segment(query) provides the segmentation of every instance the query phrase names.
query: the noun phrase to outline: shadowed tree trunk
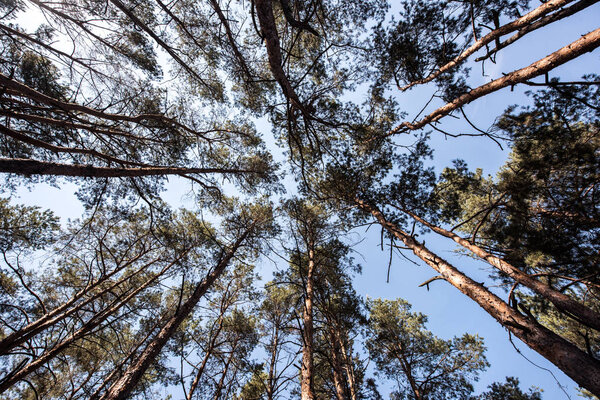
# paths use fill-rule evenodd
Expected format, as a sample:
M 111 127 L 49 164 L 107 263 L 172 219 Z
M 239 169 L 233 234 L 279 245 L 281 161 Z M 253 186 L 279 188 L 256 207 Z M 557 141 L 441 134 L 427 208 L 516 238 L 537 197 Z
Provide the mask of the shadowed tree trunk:
M 356 205 L 373 216 L 381 226 L 411 249 L 413 253 L 440 274 L 442 278 L 473 300 L 507 329 L 531 348 L 550 361 L 581 386 L 596 395 L 600 395 L 600 362 L 536 321 L 523 315 L 511 307 L 481 284 L 473 280 L 439 257 L 394 224 L 388 221 L 379 209 L 357 198 Z
M 122 400 L 127 399 L 146 371 L 154 361 L 168 341 L 176 331 L 185 318 L 189 316 L 202 297 L 216 280 L 223 272 L 239 248 L 253 229 L 255 225 L 251 225 L 239 238 L 227 252 L 213 270 L 208 275 L 204 280 L 197 284 L 191 296 L 176 310 L 175 314 L 171 317 L 152 341 L 148 345 L 133 364 L 128 368 L 120 379 L 112 385 L 105 395 L 101 397 L 101 400 Z

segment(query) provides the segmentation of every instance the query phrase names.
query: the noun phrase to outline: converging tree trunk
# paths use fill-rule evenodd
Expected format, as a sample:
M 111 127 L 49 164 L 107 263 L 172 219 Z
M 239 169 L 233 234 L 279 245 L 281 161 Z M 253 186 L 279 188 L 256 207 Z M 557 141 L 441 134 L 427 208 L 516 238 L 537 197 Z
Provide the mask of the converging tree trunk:
M 480 283 L 476 282 L 439 257 L 394 224 L 386 219 L 382 212 L 376 207 L 358 198 L 354 201 L 358 207 L 372 215 L 381 226 L 411 249 L 415 255 L 421 259 L 436 271 L 448 282 L 477 303 L 509 331 L 520 339 L 527 345 L 550 361 L 581 386 L 596 395 L 600 395 L 600 362 L 563 338 L 541 325 L 531 318 L 523 315 L 514 309 Z
M 198 283 L 190 296 L 175 312 L 162 328 L 156 336 L 146 347 L 133 364 L 128 368 L 120 379 L 113 384 L 107 392 L 101 398 L 101 400 L 123 400 L 127 398 L 137 385 L 139 381 L 186 317 L 190 315 L 197 304 L 214 282 L 223 272 L 239 248 L 253 229 L 254 229 L 254 224 L 244 232 L 226 253 L 220 261 L 204 280 Z

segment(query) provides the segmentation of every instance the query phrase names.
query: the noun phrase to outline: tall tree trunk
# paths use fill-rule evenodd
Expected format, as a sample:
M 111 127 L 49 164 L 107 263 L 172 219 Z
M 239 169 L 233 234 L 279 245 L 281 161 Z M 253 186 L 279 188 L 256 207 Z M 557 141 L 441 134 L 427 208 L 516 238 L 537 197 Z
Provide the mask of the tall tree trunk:
M 405 376 L 407 379 L 414 396 L 415 400 L 424 400 L 425 398 L 420 387 L 420 386 L 413 376 L 411 365 L 406 359 L 402 346 L 398 345 L 396 349 L 396 357 L 400 364 Z
M 313 308 L 314 286 L 315 255 L 314 242 L 309 241 L 308 246 L 308 266 L 305 293 L 304 307 L 303 312 L 303 328 L 302 332 L 303 342 L 302 354 L 301 377 L 301 400 L 314 400 L 313 381 Z
M 216 341 L 218 338 L 223 326 L 223 318 L 222 314 L 219 318 L 219 323 L 215 333 L 212 336 L 209 342 L 209 345 L 206 350 L 205 354 L 192 383 L 190 389 L 187 394 L 186 397 L 187 400 L 191 400 L 194 392 L 197 388 L 201 378 L 203 374 L 209 359 L 210 359 L 216 346 Z
M 121 299 L 117 299 L 107 308 L 101 312 L 96 314 L 76 331 L 44 353 L 38 358 L 11 374 L 0 383 L 0 394 L 5 391 L 13 385 L 41 367 L 45 364 L 53 359 L 61 352 L 77 340 L 88 334 L 120 309 L 139 293 L 147 287 L 166 271 L 170 266 L 167 266 L 160 272 L 149 279 L 143 284 Z
M 228 358 L 222 372 L 213 397 L 213 400 L 218 400 L 221 398 L 222 392 L 224 386 L 227 373 L 235 355 L 235 351 L 237 347 L 238 338 L 236 338 Z
M 417 130 L 437 121 L 451 112 L 473 101 L 503 88 L 525 82 L 531 79 L 541 75 L 600 46 L 600 28 L 581 36 L 578 40 L 525 67 L 506 74 L 501 78 L 496 79 L 459 96 L 445 105 L 435 110 L 420 120 L 415 122 L 404 122 L 391 130 L 386 136 L 404 132 L 408 130 Z
M 404 243 L 417 256 L 440 274 L 444 279 L 478 304 L 508 330 L 531 348 L 550 361 L 581 386 L 596 395 L 600 395 L 600 362 L 560 336 L 541 325 L 536 321 L 523 315 L 511 307 L 481 284 L 473 280 L 439 257 L 393 223 L 387 220 L 379 209 L 356 197 L 355 202 L 358 207 L 372 215 L 382 227 Z
M 346 378 L 350 394 L 350 400 L 357 400 L 357 396 L 356 379 L 354 369 L 354 363 L 352 359 L 352 349 L 351 347 L 348 349 L 343 340 L 341 335 L 337 335 L 337 338 L 343 359 L 344 363 L 344 369 L 346 374 Z
M 274 328 L 273 336 L 271 342 L 271 349 L 269 369 L 267 383 L 266 388 L 267 400 L 274 400 L 274 397 L 277 384 L 276 379 L 276 375 L 277 359 L 279 340 L 279 328 L 277 324 L 274 324 Z
M 12 333 L 0 341 L 0 356 L 7 354 L 13 349 L 49 327 L 63 320 L 81 309 L 86 305 L 97 299 L 108 292 L 113 290 L 121 284 L 136 275 L 142 272 L 148 267 L 159 260 L 154 260 L 140 268 L 133 273 L 120 279 L 106 288 L 95 293 L 86 299 L 76 304 L 75 303 L 91 291 L 95 289 L 116 273 L 130 264 L 128 263 L 112 271 L 108 274 L 102 276 L 92 284 L 81 290 L 70 299 L 58 307 L 42 316 L 24 327 Z M 180 257 L 170 264 L 172 265 L 182 257 Z
M 159 325 L 161 321 L 158 319 L 148 331 L 144 337 L 139 341 L 127 355 L 127 356 L 120 360 L 119 364 L 114 366 L 113 370 L 108 375 L 89 397 L 89 400 L 97 400 L 105 387 L 107 387 L 114 378 L 121 374 L 126 364 L 134 357 L 137 352 L 151 335 L 153 332 Z
M 422 223 L 438 234 L 451 239 L 488 263 L 513 279 L 520 284 L 530 289 L 554 304 L 559 310 L 575 317 L 579 322 L 599 331 L 600 331 L 600 314 L 560 292 L 532 277 L 504 260 L 489 253 L 480 247 L 459 236 L 454 233 L 434 225 L 426 221 L 409 211 L 403 211 Z
M 251 225 L 239 238 L 221 260 L 214 269 L 204 280 L 197 284 L 191 296 L 179 307 L 171 318 L 167 322 L 156 336 L 148 345 L 140 355 L 135 363 L 132 364 L 118 381 L 116 381 L 100 400 L 122 400 L 126 399 L 137 385 L 139 381 L 180 325 L 191 313 L 202 297 L 212 285 L 217 278 L 221 275 L 239 248 L 253 229 L 255 225 Z
M 336 393 L 336 400 L 347 400 L 347 398 L 342 371 L 342 366 L 340 354 L 339 342 L 337 341 L 335 329 L 332 325 L 332 321 L 329 321 L 330 325 L 328 329 L 329 340 L 331 344 L 331 358 L 333 379 Z

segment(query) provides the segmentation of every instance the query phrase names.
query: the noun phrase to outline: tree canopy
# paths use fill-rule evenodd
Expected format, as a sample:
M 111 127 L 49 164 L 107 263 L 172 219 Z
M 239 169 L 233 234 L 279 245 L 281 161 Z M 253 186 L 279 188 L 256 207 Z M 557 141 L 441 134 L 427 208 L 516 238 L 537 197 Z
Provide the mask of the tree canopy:
M 165 398 L 350 400 L 382 398 L 381 391 L 396 399 L 542 399 L 538 388 L 520 389 L 518 375 L 476 391 L 475 384 L 488 366 L 485 338 L 472 331 L 447 338 L 427 330 L 427 317 L 397 295 L 392 299 L 366 298 L 358 282 L 372 278 L 374 259 L 357 251 L 361 236 L 385 250 L 388 276 L 397 257 L 432 268 L 434 276 L 420 285 L 434 293 L 442 280 L 483 310 L 513 342 L 513 336 L 572 379 L 584 397 L 600 396 L 600 236 L 598 187 L 600 176 L 600 79 L 590 62 L 581 78 L 568 70 L 600 46 L 600 29 L 579 32 L 565 43 L 550 40 L 543 55 L 531 59 L 542 35 L 553 37 L 566 26 L 577 29 L 581 15 L 599 13 L 595 0 L 425 0 L 304 0 L 175 1 L 153 0 L 4 0 L 0 2 L 0 248 L 0 394 L 10 399 L 86 399 Z M 75 191 L 85 214 L 67 222 L 49 208 L 17 203 L 24 189 L 35 191 L 43 184 Z M 477 152 L 498 152 L 505 162 L 492 177 L 462 153 L 452 154 L 452 163 L 438 161 L 446 150 L 440 140 L 478 143 Z M 192 206 L 178 209 L 164 200 L 169 183 L 187 187 Z M 459 256 L 440 257 L 439 244 L 477 261 L 488 277 L 462 267 Z M 515 94 L 499 108 L 494 101 L 509 91 Z

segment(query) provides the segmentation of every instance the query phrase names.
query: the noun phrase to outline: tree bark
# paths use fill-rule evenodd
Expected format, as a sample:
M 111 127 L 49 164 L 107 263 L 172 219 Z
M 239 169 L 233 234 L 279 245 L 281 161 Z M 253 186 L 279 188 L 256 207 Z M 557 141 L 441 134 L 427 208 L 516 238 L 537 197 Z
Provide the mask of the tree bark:
M 347 400 L 346 391 L 343 382 L 342 365 L 340 357 L 340 351 L 339 344 L 337 340 L 337 335 L 333 326 L 331 326 L 332 321 L 329 321 L 330 325 L 328 328 L 329 340 L 331 344 L 330 351 L 331 349 L 331 358 L 333 379 L 336 393 L 336 400 Z
M 481 97 L 506 87 L 515 85 L 536 77 L 545 73 L 585 53 L 593 50 L 600 46 L 600 28 L 599 28 L 581 37 L 576 41 L 562 48 L 542 59 L 526 67 L 507 74 L 503 77 L 492 81 L 476 88 L 458 97 L 452 101 L 434 111 L 419 121 L 413 123 L 409 122 L 405 122 L 399 125 L 385 135 L 388 136 L 399 133 L 412 130 L 420 129 L 429 124 L 437 121 L 451 112 Z
M 306 113 L 305 108 L 301 102 L 296 92 L 289 81 L 283 69 L 283 60 L 281 52 L 279 37 L 272 7 L 272 0 L 255 0 L 256 9 L 262 35 L 264 39 L 271 71 L 275 79 L 281 87 L 284 94 L 294 106 Z
M 454 233 L 434 225 L 428 222 L 411 212 L 404 210 L 403 211 L 435 232 L 443 236 L 451 239 L 488 263 L 513 279 L 520 284 L 532 290 L 554 304 L 558 309 L 574 316 L 582 323 L 594 329 L 600 331 L 600 314 L 560 292 L 532 277 L 509 263 L 487 252 L 480 247 L 461 237 Z
M 23 175 L 48 175 L 101 178 L 110 177 L 134 177 L 168 175 L 202 174 L 215 173 L 231 174 L 248 173 L 256 173 L 255 171 L 238 169 L 206 168 L 166 167 L 156 166 L 135 168 L 103 167 L 88 165 L 66 164 L 33 160 L 29 159 L 14 159 L 0 158 L 0 172 L 11 173 Z
M 424 79 L 418 80 L 400 88 L 400 90 L 404 91 L 414 86 L 430 82 L 445 72 L 448 71 L 464 61 L 470 56 L 488 44 L 507 34 L 528 26 L 534 21 L 543 16 L 573 1 L 574 0 L 551 0 L 544 3 L 525 15 L 492 31 L 475 42 L 455 58 L 432 73 Z
M 350 400 L 357 400 L 357 396 L 356 379 L 354 369 L 354 363 L 352 359 L 352 347 L 347 348 L 341 336 L 337 334 L 337 339 L 340 347 L 342 356 L 344 361 L 344 367 L 350 395 Z
M 110 273 L 102 276 L 92 284 L 78 292 L 70 299 L 58 307 L 20 329 L 10 334 L 0 341 L 0 356 L 7 354 L 13 349 L 44 330 L 49 327 L 63 320 L 79 310 L 91 302 L 117 287 L 121 284 L 144 270 L 158 260 L 155 260 L 143 266 L 133 273 L 119 280 L 108 287 L 96 293 L 79 303 L 75 304 L 78 300 L 100 285 L 116 273 L 131 264 L 127 263 L 117 268 Z M 169 265 L 173 266 L 181 257 Z
M 473 280 L 439 257 L 387 219 L 378 208 L 356 197 L 355 202 L 358 207 L 372 215 L 380 225 L 402 242 L 417 256 L 441 275 L 448 282 L 477 303 L 503 326 L 527 345 L 551 362 L 582 387 L 596 395 L 600 395 L 600 362 L 560 336 L 541 325 L 534 320 L 521 314 L 511 307 L 481 284 Z
M 308 264 L 303 315 L 303 328 L 302 332 L 303 340 L 302 356 L 301 375 L 301 400 L 313 400 L 315 396 L 313 389 L 313 323 L 313 308 L 314 286 L 315 255 L 314 242 L 309 241 L 308 246 Z
M 254 224 L 243 233 L 213 270 L 204 280 L 197 284 L 191 296 L 176 310 L 175 314 L 171 317 L 152 341 L 148 345 L 133 364 L 128 368 L 120 379 L 114 383 L 100 400 L 123 400 L 127 399 L 142 377 L 180 325 L 191 313 L 202 297 L 212 285 L 217 278 L 221 275 L 239 248 L 254 228 Z
M 101 312 L 96 314 L 88 321 L 76 331 L 59 343 L 55 345 L 49 350 L 45 352 L 39 357 L 14 373 L 10 375 L 10 378 L 6 379 L 0 383 L 0 394 L 10 388 L 11 386 L 20 381 L 53 359 L 61 352 L 77 340 L 85 336 L 116 312 L 138 294 L 147 287 L 167 270 L 165 269 L 155 275 L 123 298 L 116 301 L 110 306 Z

